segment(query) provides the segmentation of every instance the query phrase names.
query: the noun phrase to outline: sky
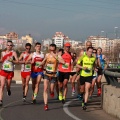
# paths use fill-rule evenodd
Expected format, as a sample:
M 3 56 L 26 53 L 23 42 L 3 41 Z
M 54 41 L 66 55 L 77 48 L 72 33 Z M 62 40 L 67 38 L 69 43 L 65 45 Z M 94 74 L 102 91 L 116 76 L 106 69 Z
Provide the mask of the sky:
M 31 34 L 36 41 L 40 41 L 43 39 L 52 38 L 56 31 L 57 32 L 63 32 L 65 35 L 74 40 L 79 40 L 84 41 L 88 37 L 91 35 L 100 35 L 110 37 L 115 37 L 115 33 L 117 32 L 118 36 L 116 37 L 120 37 L 120 33 L 119 35 L 120 29 L 120 0 L 0 0 L 0 35 L 2 35 L 12 31 L 16 32 L 20 37 L 25 35 L 27 34 Z

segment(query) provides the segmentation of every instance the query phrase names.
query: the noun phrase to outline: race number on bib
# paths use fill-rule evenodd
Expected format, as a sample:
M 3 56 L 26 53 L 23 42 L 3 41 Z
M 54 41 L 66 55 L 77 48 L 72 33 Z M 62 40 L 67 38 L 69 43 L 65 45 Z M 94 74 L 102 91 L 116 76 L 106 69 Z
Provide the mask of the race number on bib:
M 47 64 L 46 69 L 48 71 L 54 72 L 54 64 Z
M 41 65 L 41 62 L 36 62 L 35 65 L 37 67 L 41 68 L 43 67 L 39 65 Z
M 12 65 L 9 63 L 5 63 L 3 66 L 3 70 L 6 70 L 11 71 L 12 69 Z
M 64 63 L 66 64 L 62 65 L 63 70 L 64 69 L 68 69 L 69 67 L 69 63 Z
M 31 64 L 26 64 L 25 67 L 26 71 L 28 69 L 31 69 Z

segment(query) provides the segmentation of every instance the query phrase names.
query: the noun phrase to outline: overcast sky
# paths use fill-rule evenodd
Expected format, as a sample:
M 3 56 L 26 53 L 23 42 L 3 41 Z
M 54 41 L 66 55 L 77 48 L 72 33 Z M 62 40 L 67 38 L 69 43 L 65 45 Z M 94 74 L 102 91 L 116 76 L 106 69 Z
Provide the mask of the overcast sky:
M 30 34 L 37 40 L 40 41 L 43 39 L 50 38 L 56 33 L 54 32 L 62 32 L 66 35 L 75 40 L 80 40 L 84 41 L 88 36 L 93 35 L 106 35 L 106 32 L 108 37 L 115 37 L 115 31 L 120 32 L 120 0 L 0 0 L 0 35 L 5 34 L 9 32 L 14 31 L 19 34 L 19 36 Z M 105 32 L 100 32 L 103 31 Z

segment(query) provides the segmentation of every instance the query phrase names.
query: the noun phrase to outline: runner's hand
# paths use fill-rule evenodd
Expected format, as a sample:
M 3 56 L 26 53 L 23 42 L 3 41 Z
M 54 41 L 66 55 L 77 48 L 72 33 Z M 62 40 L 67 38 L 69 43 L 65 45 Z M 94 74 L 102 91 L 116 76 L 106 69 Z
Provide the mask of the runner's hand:
M 89 68 L 87 67 L 82 67 L 83 70 L 87 70 Z

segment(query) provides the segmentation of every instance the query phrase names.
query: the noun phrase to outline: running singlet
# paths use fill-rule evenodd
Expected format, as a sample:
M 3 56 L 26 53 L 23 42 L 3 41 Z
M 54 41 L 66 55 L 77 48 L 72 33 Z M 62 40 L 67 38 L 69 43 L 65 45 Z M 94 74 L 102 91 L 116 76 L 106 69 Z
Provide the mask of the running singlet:
M 98 58 L 100 59 L 100 63 L 103 70 L 105 66 L 105 60 L 103 59 L 103 55 L 101 54 L 96 56 L 98 57 L 96 58 Z
M 35 53 L 37 52 L 34 52 L 32 58 L 33 61 L 34 59 L 34 64 L 32 64 L 32 68 L 31 71 L 34 72 L 43 72 L 43 66 L 40 66 L 40 64 L 43 60 L 44 59 L 44 55 L 45 54 L 41 53 L 39 55 Z
M 83 69 L 80 71 L 80 75 L 84 77 L 88 77 L 93 75 L 93 66 L 95 62 L 96 58 L 92 56 L 90 59 L 87 55 L 84 55 L 82 56 L 81 57 L 78 61 L 77 64 L 81 64 L 82 66 L 83 67 L 87 67 L 88 69 L 87 70 L 83 70 Z
M 62 57 L 65 62 L 65 64 L 61 64 L 60 62 L 59 66 L 59 71 L 62 72 L 71 72 L 71 67 L 72 55 L 71 57 L 70 53 L 64 53 L 62 56 Z
M 46 71 L 46 75 L 49 76 L 56 76 L 57 71 L 56 73 L 57 70 L 58 62 L 56 58 L 54 58 L 50 53 L 47 57 L 46 62 L 46 69 L 45 67 Z
M 5 50 L 3 53 L 2 51 L 2 57 L 3 55 L 2 59 L 2 63 L 3 61 L 2 66 L 2 70 L 9 71 L 14 71 L 14 66 L 12 62 L 11 62 L 13 59 L 13 51 L 11 51 L 8 53 L 7 54 Z
M 21 71 L 23 72 L 27 72 L 31 71 L 31 64 L 22 64 L 21 67 Z M 26 61 L 30 54 L 24 52 L 23 55 L 23 60 L 25 60 Z

